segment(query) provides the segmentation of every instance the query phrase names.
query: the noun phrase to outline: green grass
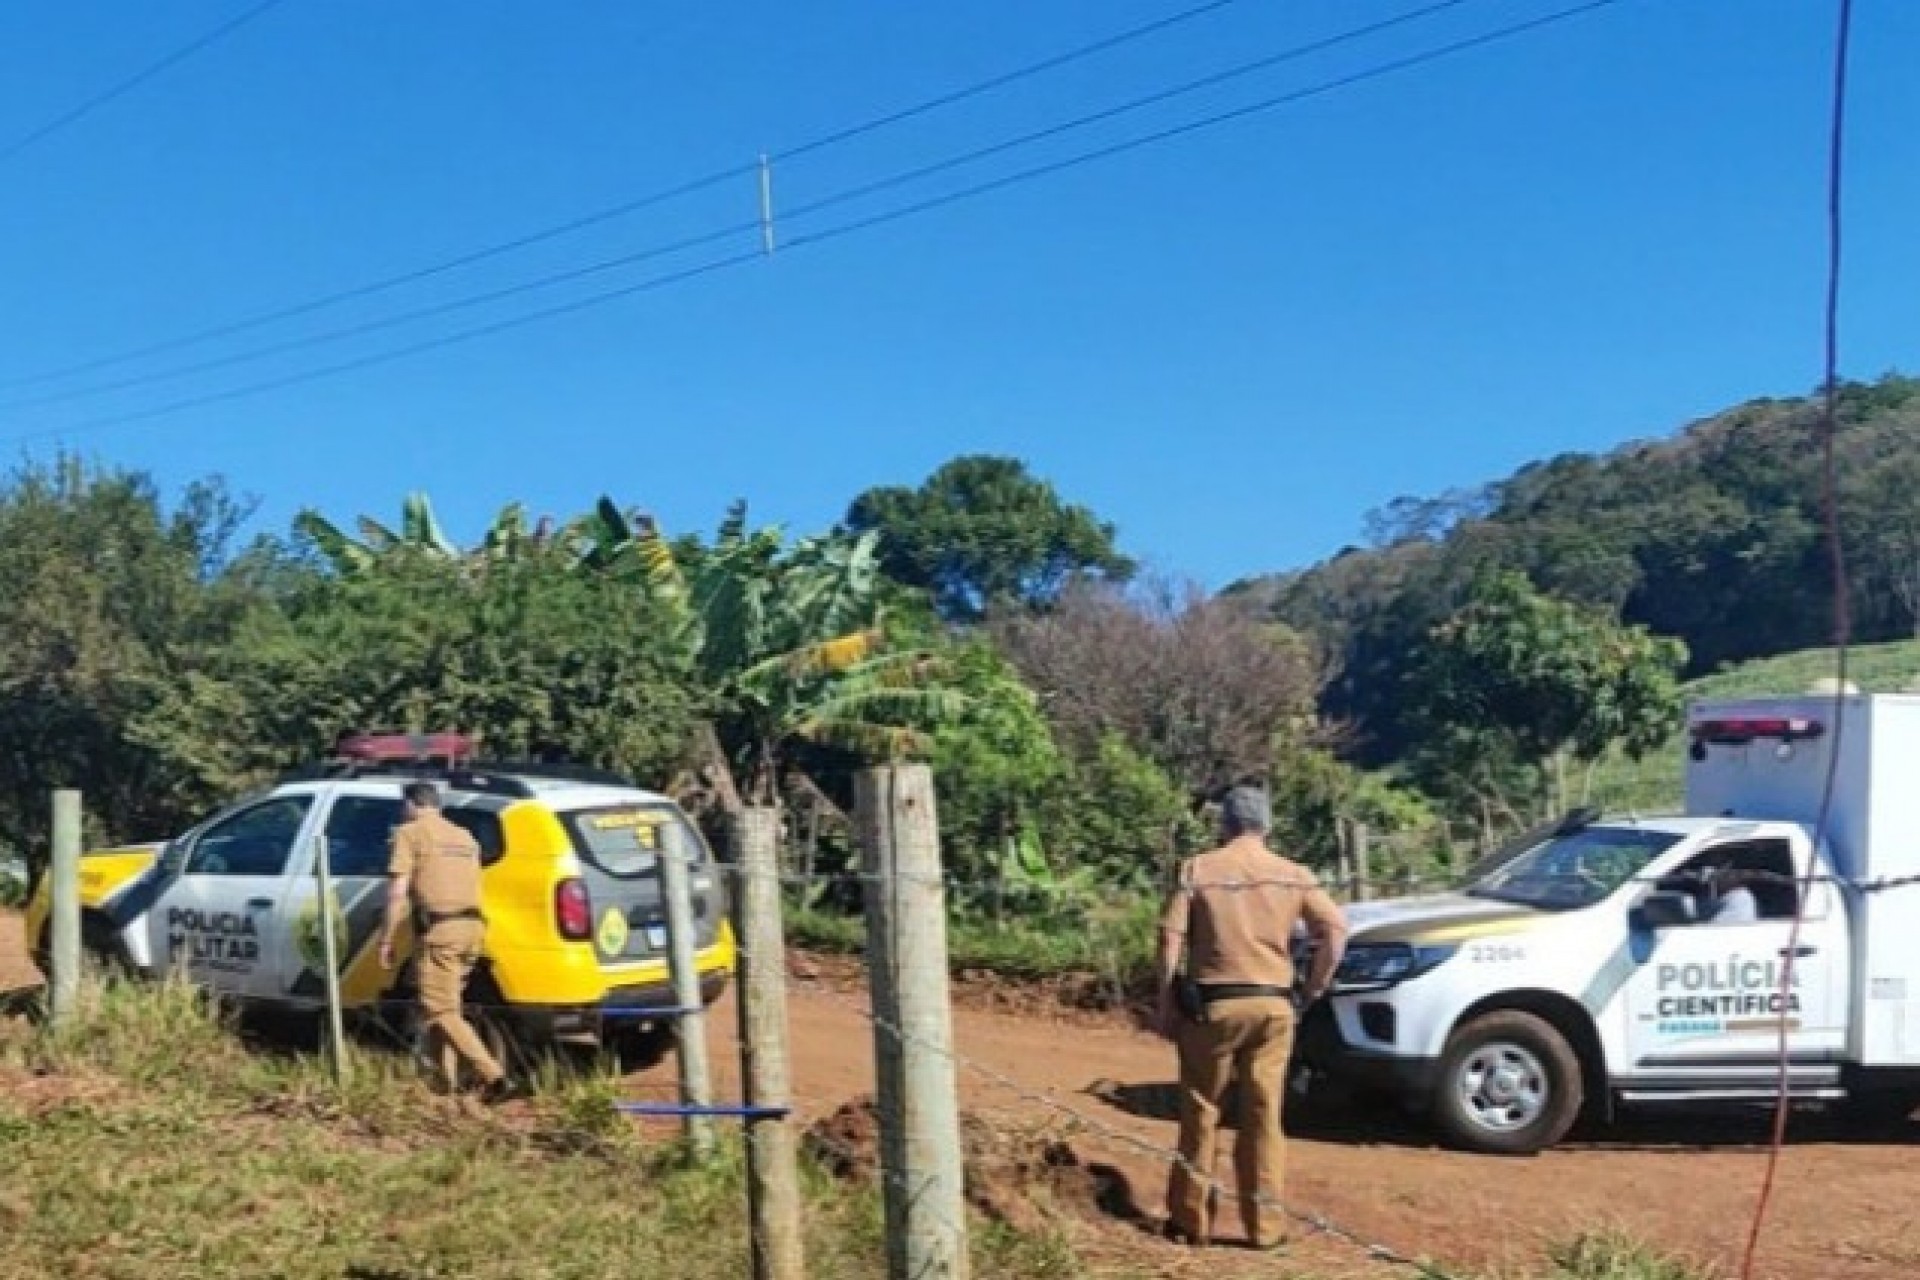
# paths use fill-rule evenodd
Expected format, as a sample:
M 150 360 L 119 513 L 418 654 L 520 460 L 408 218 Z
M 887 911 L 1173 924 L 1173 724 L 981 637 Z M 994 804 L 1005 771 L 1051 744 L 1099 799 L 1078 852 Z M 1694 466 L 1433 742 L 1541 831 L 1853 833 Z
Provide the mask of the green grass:
M 336 1088 L 315 1055 L 252 1049 L 196 994 L 183 986 L 86 988 L 79 1016 L 57 1033 L 0 1021 L 0 1277 L 76 1276 L 96 1280 L 152 1280 L 153 1276 L 425 1279 L 443 1277 L 585 1279 L 647 1275 L 697 1280 L 748 1275 L 744 1169 L 739 1142 L 729 1139 L 714 1162 L 696 1167 L 677 1143 L 647 1144 L 614 1109 L 619 1083 L 592 1070 L 549 1069 L 531 1115 L 502 1117 L 428 1094 L 401 1056 L 357 1051 L 350 1084 Z M 803 1170 L 809 1275 L 857 1278 L 884 1275 L 880 1204 L 873 1190 L 849 1187 L 809 1164 Z M 1712 1280 L 1711 1274 L 1663 1257 L 1616 1233 L 1587 1234 L 1553 1250 L 1533 1280 Z M 1029 1234 L 977 1219 L 971 1231 L 975 1274 L 1003 1280 L 1069 1280 L 1090 1274 L 1061 1234 Z M 1109 1279 L 1157 1274 L 1144 1257 L 1100 1272 Z
M 1677 732 L 1668 743 L 1636 763 L 1618 755 L 1603 761 L 1594 778 L 1592 801 L 1612 811 L 1675 812 L 1683 803 L 1685 739 Z M 1741 664 L 1690 682 L 1684 690 L 1687 701 L 1713 699 L 1802 694 L 1835 673 L 1835 655 L 1832 649 L 1815 649 Z M 1865 693 L 1905 692 L 1920 680 L 1920 641 L 1904 641 L 1852 648 L 1849 654 L 1849 679 Z
M 1550 1280 L 1713 1280 L 1714 1271 L 1656 1252 L 1622 1232 L 1609 1230 L 1583 1234 L 1548 1251 L 1554 1269 Z
M 999 921 L 970 916 L 950 916 L 948 930 L 949 969 L 955 972 L 982 971 L 1020 980 L 1042 980 L 1076 976 L 1083 979 L 1089 997 L 1118 1003 L 1142 990 L 1151 973 L 1158 903 L 1144 897 L 1096 907 L 1079 920 L 1034 920 L 1015 915 Z M 852 954 L 866 949 L 864 919 L 803 908 L 788 910 L 787 927 L 794 943 L 820 950 Z
M 729 1278 L 749 1273 L 743 1160 L 735 1139 L 709 1167 L 693 1167 L 676 1143 L 646 1144 L 614 1109 L 619 1084 L 591 1071 L 551 1072 L 531 1115 L 506 1118 L 430 1094 L 401 1055 L 358 1052 L 349 1084 L 336 1088 L 314 1055 L 251 1050 L 191 990 L 173 987 L 91 989 L 74 1025 L 58 1032 L 34 1031 L 15 1021 L 0 1032 L 0 1276 L 195 1277 L 605 1277 L 642 1275 Z M 864 1276 L 883 1273 L 879 1198 L 808 1167 L 805 1173 L 807 1241 L 812 1274 Z M 1028 1280 L 1061 1280 L 1083 1274 L 1062 1240 L 983 1227 L 975 1234 L 976 1273 Z

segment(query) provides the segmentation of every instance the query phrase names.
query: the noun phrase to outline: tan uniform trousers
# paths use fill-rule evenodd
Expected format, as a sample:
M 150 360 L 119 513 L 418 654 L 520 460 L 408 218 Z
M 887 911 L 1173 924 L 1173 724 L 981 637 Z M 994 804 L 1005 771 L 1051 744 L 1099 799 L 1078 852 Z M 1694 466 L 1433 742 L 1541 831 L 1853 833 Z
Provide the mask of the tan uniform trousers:
M 1239 1112 L 1235 1156 L 1235 1185 L 1241 1220 L 1249 1244 L 1267 1248 L 1287 1238 L 1287 1221 L 1281 1207 L 1284 1189 L 1285 1151 L 1281 1122 L 1287 1071 L 1297 1021 L 1291 1002 L 1283 998 L 1260 997 L 1219 1001 L 1209 1006 L 1206 1023 L 1182 1022 L 1177 1037 L 1181 1073 L 1179 1150 L 1184 1162 L 1175 1166 L 1168 1187 L 1169 1224 L 1197 1243 L 1210 1242 L 1213 1228 L 1213 1179 L 1222 1100 L 1231 1082 L 1238 1084 Z
M 459 1060 L 464 1059 L 486 1084 L 503 1077 L 503 1069 L 486 1048 L 462 1012 L 465 984 L 480 955 L 485 933 L 484 921 L 462 919 L 442 921 L 431 926 L 423 936 L 417 974 L 419 1001 L 430 1036 L 439 1039 L 442 1050 L 438 1056 L 450 1090 L 459 1086 Z

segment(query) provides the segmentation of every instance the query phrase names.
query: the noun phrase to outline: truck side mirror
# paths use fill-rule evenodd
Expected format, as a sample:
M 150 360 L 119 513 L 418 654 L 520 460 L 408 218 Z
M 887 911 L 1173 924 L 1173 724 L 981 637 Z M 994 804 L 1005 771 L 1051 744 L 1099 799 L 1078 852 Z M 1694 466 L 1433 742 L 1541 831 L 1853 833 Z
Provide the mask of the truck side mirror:
M 1638 913 L 1641 922 L 1646 928 L 1654 929 L 1689 925 L 1699 922 L 1697 900 L 1688 892 L 1668 890 L 1655 890 L 1647 894 L 1639 904 Z

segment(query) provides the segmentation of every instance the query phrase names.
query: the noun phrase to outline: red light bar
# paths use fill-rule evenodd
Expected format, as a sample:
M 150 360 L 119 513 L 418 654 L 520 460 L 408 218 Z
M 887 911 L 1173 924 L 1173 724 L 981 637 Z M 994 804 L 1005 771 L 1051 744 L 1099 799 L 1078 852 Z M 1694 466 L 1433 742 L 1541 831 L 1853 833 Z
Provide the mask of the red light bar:
M 365 762 L 418 761 L 441 759 L 452 761 L 472 756 L 475 746 L 474 740 L 468 735 L 446 732 L 433 734 L 356 734 L 342 738 L 336 746 L 336 753 L 340 758 Z
M 1818 721 L 1805 718 L 1730 718 L 1699 721 L 1691 726 L 1691 735 L 1698 742 L 1731 745 L 1745 744 L 1758 739 L 1778 739 L 1784 741 L 1818 738 L 1824 733 L 1824 726 Z

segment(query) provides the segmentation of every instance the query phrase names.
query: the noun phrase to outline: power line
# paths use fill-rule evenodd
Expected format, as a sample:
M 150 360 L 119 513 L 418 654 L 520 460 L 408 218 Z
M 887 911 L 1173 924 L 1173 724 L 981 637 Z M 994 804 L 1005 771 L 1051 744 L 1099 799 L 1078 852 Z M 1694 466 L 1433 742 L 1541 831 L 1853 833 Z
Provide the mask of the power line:
M 235 32 L 279 5 L 283 0 L 264 0 L 262 2 L 178 48 L 124 80 L 90 98 L 0 149 L 0 164 L 9 161 L 22 152 L 133 91 L 154 78 Z
M 1851 632 L 1851 604 L 1845 552 L 1838 511 L 1837 439 L 1838 435 L 1839 306 L 1842 272 L 1845 119 L 1852 12 L 1852 0 L 1838 0 L 1831 94 L 1825 192 L 1826 231 L 1825 294 L 1822 317 L 1824 378 L 1820 433 L 1822 456 L 1821 502 L 1832 585 L 1832 623 L 1836 662 L 1834 725 L 1812 845 L 1816 851 L 1825 847 L 1841 756 L 1840 741 L 1846 722 L 1846 692 Z M 1741 1280 L 1751 1278 L 1785 1140 L 1790 1103 L 1789 1012 L 1807 893 L 1798 892 L 1780 977 L 1781 1009 L 1777 1032 L 1777 1094 L 1767 1161 L 1743 1253 Z
M 788 161 L 979 96 L 1161 32 L 1227 7 L 1240 0 L 1212 0 L 1197 6 L 1040 61 L 862 124 L 850 127 L 772 155 L 773 161 Z
M 1239 79 L 1453 9 L 1483 0 L 1436 0 L 1424 7 L 1296 46 L 1085 115 L 892 176 L 789 210 L 787 217 L 797 217 L 868 196 L 930 176 L 1127 115 Z
M 655 291 L 763 258 L 764 252 L 757 247 L 751 251 L 711 261 L 577 300 L 382 352 L 234 388 L 172 402 L 150 409 L 93 420 L 64 431 L 34 433 L 15 440 L 49 438 L 116 427 L 246 398 L 376 366 L 592 308 L 643 293 Z
M 835 239 L 1023 183 L 1230 123 L 1405 71 L 1582 16 L 1624 2 L 1620 0 L 1589 0 L 1582 4 L 1382 64 L 1352 74 L 1051 162 L 829 229 L 789 240 L 786 251 Z
M 25 387 L 84 374 L 224 338 L 443 275 L 572 234 L 706 190 L 758 171 L 758 161 L 723 168 L 667 189 L 622 202 L 488 246 L 407 271 L 186 334 L 39 373 L 0 379 L 0 387 Z M 889 113 L 813 139 L 769 156 L 770 161 L 794 160 L 1160 33 L 1242 1 L 1209 0 L 1199 5 Z
M 754 219 L 514 284 L 306 336 L 287 339 L 236 353 L 72 390 L 0 403 L 0 410 L 45 406 L 146 386 L 355 338 L 416 322 L 455 313 L 704 246 L 761 229 L 760 220 Z
M 847 189 L 788 210 L 784 220 L 791 221 L 1118 118 L 1408 24 L 1479 0 L 1437 0 L 1421 8 L 1302 44 L 1088 114 Z M 501 300 L 721 240 L 759 227 L 758 222 L 744 222 L 674 243 L 535 278 L 530 281 L 319 333 L 269 344 L 235 354 L 74 389 L 1 403 L 0 410 L 44 406 L 145 386 L 340 341 Z
M 753 172 L 758 165 L 741 165 L 520 237 L 407 272 L 217 326 L 47 372 L 0 381 L 3 387 L 27 387 L 126 364 L 151 356 L 215 341 L 452 272 L 714 187 L 727 180 Z M 93 393 L 82 391 L 16 403 L 21 405 L 47 403 Z M 118 389 L 139 383 L 139 379 L 111 384 L 101 390 Z
M 785 254 L 829 242 L 1052 175 L 1412 69 L 1593 13 L 1624 0 L 1588 0 L 1581 4 L 1384 63 L 1348 75 L 1003 176 L 792 239 L 780 251 Z M 8 438 L 13 443 L 118 427 L 336 376 L 579 312 L 765 259 L 766 255 L 758 246 L 748 251 L 388 351 L 144 409 L 87 420 L 63 431 L 44 431 Z

